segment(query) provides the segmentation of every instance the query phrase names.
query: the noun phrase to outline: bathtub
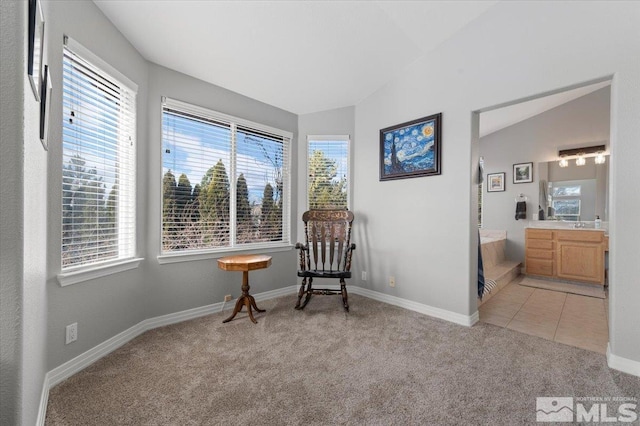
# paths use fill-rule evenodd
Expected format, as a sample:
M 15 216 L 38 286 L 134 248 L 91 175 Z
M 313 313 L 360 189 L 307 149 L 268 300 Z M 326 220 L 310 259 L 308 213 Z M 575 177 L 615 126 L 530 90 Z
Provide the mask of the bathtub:
M 489 293 L 486 289 L 485 294 L 479 304 L 484 303 L 515 278 L 519 275 L 520 263 L 506 260 L 505 252 L 507 232 L 503 230 L 492 230 L 480 229 L 480 246 L 483 262 L 484 276 L 487 283 L 492 282 L 489 286 L 493 288 Z
M 498 265 L 505 260 L 506 231 L 500 230 L 490 230 L 480 229 L 480 236 L 481 250 L 485 272 L 485 276 L 488 270 L 489 274 L 494 266 Z
M 492 230 L 480 229 L 480 240 L 481 244 L 489 243 L 502 240 L 506 240 L 506 230 Z

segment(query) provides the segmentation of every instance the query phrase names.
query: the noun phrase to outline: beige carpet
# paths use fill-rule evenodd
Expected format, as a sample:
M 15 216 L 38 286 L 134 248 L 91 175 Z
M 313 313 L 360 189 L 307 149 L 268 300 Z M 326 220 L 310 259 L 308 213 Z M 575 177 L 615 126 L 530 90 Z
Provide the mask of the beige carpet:
M 532 278 L 528 277 L 524 277 L 519 284 L 525 286 L 562 292 L 586 296 L 604 299 L 607 297 L 603 286 L 599 286 L 586 284 L 585 285 L 562 282 L 557 282 Z
M 243 314 L 227 325 L 221 322 L 229 313 L 217 314 L 149 331 L 50 390 L 46 425 L 323 425 L 330 424 L 379 425 L 476 424 L 510 425 L 536 422 L 536 396 L 583 396 L 640 397 L 640 379 L 608 368 L 602 355 L 486 324 L 464 327 L 351 294 L 351 313 L 344 314 L 339 296 L 314 296 L 304 311 L 294 311 L 294 295 L 257 303 L 268 311 L 257 316 L 259 323 L 255 326 Z

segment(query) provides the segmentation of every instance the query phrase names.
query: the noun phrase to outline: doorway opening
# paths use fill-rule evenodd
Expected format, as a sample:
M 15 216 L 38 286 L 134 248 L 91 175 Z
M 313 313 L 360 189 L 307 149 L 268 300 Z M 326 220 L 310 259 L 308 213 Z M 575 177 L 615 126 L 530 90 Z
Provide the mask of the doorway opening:
M 597 80 L 483 109 L 473 112 L 473 157 L 483 164 L 476 173 L 479 177 L 473 198 L 477 203 L 480 251 L 485 285 L 483 297 L 478 299 L 480 321 L 605 354 L 608 342 L 608 300 L 606 274 L 608 263 L 609 175 L 611 88 L 611 76 Z M 564 158 L 571 166 L 560 166 L 559 151 L 582 148 L 604 145 L 604 162 L 595 163 L 595 155 Z

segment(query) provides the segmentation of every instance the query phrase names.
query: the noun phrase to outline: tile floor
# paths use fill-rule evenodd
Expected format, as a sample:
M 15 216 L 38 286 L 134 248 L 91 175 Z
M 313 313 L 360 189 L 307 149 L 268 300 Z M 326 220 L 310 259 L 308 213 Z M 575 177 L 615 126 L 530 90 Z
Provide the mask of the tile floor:
M 480 321 L 573 346 L 605 354 L 608 341 L 608 299 L 602 299 L 522 286 L 518 285 L 523 276 L 521 276 L 506 286 L 479 308 Z

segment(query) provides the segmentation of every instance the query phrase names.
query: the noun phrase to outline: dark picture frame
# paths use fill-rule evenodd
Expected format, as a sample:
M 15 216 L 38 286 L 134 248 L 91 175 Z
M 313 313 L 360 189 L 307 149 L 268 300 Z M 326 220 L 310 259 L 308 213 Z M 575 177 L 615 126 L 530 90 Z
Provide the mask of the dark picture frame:
M 41 94 L 43 57 L 44 45 L 44 27 L 45 23 L 39 0 L 29 0 L 28 51 L 28 62 L 27 70 L 29 79 L 36 101 L 40 101 Z
M 437 175 L 441 175 L 441 150 L 442 112 L 432 115 L 385 128 L 380 130 L 380 181 L 418 177 Z
M 487 174 L 487 192 L 504 192 L 506 187 L 505 183 L 506 177 L 506 172 L 495 173 Z
M 533 182 L 533 162 L 529 162 L 525 163 L 518 163 L 513 165 L 513 184 L 528 183 Z
M 40 111 L 40 140 L 45 150 L 48 150 L 48 136 L 50 108 L 51 103 L 52 87 L 51 78 L 48 65 L 45 65 L 41 90 Z

